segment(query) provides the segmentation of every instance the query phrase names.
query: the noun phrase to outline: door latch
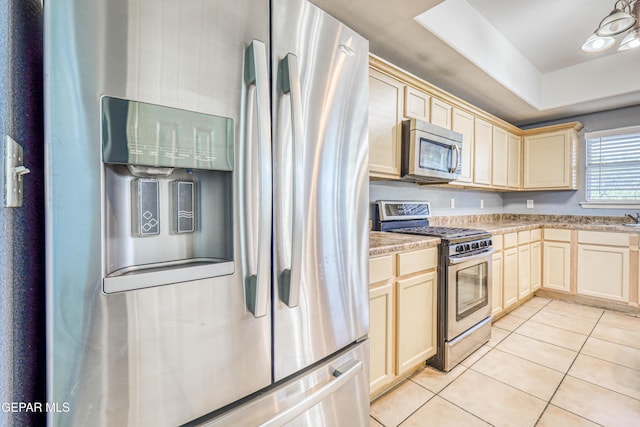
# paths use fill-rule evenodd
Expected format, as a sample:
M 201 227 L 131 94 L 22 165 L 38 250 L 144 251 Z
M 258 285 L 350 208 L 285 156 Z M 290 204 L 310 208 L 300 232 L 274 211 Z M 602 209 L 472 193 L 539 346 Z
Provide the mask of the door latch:
M 21 207 L 23 203 L 23 176 L 31 172 L 23 164 L 23 148 L 15 141 L 11 137 L 6 136 L 4 157 L 5 168 L 4 172 L 5 178 L 5 207 Z

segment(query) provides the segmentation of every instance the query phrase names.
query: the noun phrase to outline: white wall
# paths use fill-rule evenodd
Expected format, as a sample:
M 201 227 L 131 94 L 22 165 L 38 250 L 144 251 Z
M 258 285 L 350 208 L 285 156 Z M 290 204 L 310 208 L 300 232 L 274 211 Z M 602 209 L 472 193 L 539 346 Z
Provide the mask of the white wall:
M 372 204 L 370 212 L 371 218 L 373 218 L 373 205 L 377 200 L 420 201 L 430 201 L 433 216 L 503 213 L 503 198 L 501 193 L 482 191 L 454 189 L 396 181 L 370 181 L 370 203 Z M 451 209 L 451 199 L 454 199 L 455 208 Z M 480 208 L 481 200 L 485 208 Z

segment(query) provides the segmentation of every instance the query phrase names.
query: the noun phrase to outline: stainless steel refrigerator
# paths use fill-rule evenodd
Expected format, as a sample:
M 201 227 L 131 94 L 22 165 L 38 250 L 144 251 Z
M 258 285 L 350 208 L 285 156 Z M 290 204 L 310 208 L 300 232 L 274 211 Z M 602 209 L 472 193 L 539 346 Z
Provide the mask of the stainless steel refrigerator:
M 65 426 L 282 425 L 369 425 L 368 352 L 368 41 L 305 0 L 224 0 L 218 1 L 146 0 L 45 1 L 45 90 L 48 403 L 60 405 L 48 412 L 49 426 Z

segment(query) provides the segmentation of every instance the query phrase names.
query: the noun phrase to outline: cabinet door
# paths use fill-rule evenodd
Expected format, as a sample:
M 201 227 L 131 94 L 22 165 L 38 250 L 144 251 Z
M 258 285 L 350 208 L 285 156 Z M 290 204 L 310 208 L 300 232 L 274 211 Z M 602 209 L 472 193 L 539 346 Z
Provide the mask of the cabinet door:
M 507 172 L 507 185 L 509 188 L 520 189 L 521 161 L 521 138 L 513 134 L 509 133 L 508 136 L 508 149 Z
M 491 185 L 492 173 L 491 175 L 492 159 L 492 124 L 477 118 L 475 118 L 474 138 L 475 142 L 474 159 L 474 183 L 486 185 Z
M 491 314 L 495 316 L 499 314 L 503 311 L 503 252 L 493 253 L 492 260 L 492 310 Z
M 577 290 L 578 294 L 604 298 L 610 300 L 624 302 L 629 302 L 629 248 L 578 244 L 578 283 Z
M 520 299 L 528 297 L 531 292 L 531 249 L 529 244 L 518 246 L 518 298 Z
M 404 117 L 411 118 L 415 118 L 429 123 L 430 118 L 430 108 L 431 96 L 417 89 L 407 85 L 404 90 Z
M 499 187 L 506 187 L 507 183 L 508 148 L 508 133 L 502 129 L 494 126 L 492 136 L 492 185 Z
M 470 114 L 462 110 L 453 107 L 452 114 L 452 130 L 463 135 L 463 139 L 461 155 L 461 172 L 460 177 L 456 182 L 470 183 L 473 181 L 474 145 L 474 117 Z
M 504 250 L 503 255 L 504 259 L 503 260 L 504 265 L 503 272 L 503 309 L 507 309 L 517 302 L 518 298 L 518 249 L 514 247 L 510 249 Z
M 570 188 L 572 184 L 572 170 L 573 158 L 572 141 L 568 130 L 529 136 L 524 137 L 524 188 L 528 189 L 537 188 Z
M 543 287 L 547 289 L 570 292 L 570 286 L 571 256 L 570 249 L 571 247 L 569 242 L 562 242 L 544 241 L 543 262 Z M 548 234 L 545 228 L 545 236 Z
M 436 353 L 436 340 L 437 336 L 436 327 L 436 299 L 437 285 L 435 272 L 430 272 L 405 279 L 397 279 L 397 374 L 401 375 L 405 372 L 417 366 Z
M 443 127 L 447 129 L 451 129 L 451 117 L 452 107 L 447 103 L 436 98 L 431 98 L 431 110 L 430 123 Z
M 370 391 L 373 393 L 389 383 L 394 377 L 393 366 L 394 344 L 394 315 L 393 292 L 393 282 L 370 289 L 370 329 L 369 333 L 370 347 Z
M 401 129 L 403 98 L 403 90 L 404 84 L 374 69 L 370 69 L 369 82 L 369 149 L 370 175 L 387 178 L 400 178 L 401 146 Z
M 532 293 L 542 287 L 542 279 L 541 275 L 542 269 L 542 246 L 540 240 L 535 242 L 531 243 L 531 291 Z

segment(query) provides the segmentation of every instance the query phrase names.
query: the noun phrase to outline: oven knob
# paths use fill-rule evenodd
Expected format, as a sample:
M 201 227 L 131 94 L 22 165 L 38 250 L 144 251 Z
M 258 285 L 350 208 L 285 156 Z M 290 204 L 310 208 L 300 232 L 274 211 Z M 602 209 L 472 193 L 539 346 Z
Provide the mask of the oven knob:
M 470 246 L 471 245 L 467 244 L 466 243 L 465 248 L 468 252 L 470 250 Z
M 455 249 L 456 253 L 457 251 L 458 253 L 463 251 L 464 250 L 463 245 L 457 245 Z

